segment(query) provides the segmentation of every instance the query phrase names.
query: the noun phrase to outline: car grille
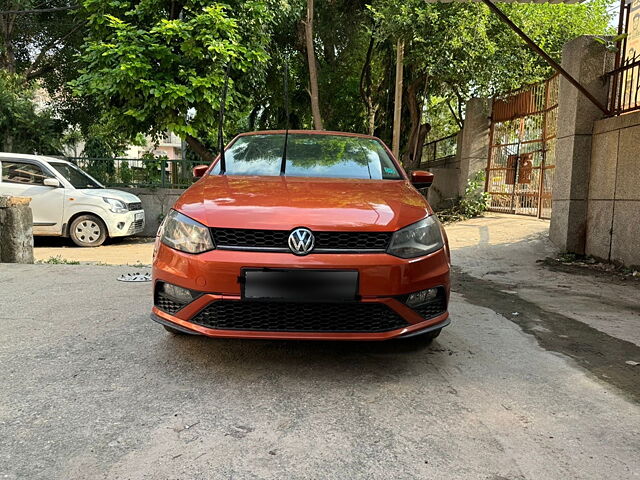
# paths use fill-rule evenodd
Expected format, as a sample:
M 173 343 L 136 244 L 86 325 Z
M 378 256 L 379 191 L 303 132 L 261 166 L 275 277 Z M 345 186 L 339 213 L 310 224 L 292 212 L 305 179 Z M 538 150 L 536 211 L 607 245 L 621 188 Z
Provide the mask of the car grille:
M 157 308 L 167 313 L 171 314 L 175 313 L 184 307 L 187 303 L 180 302 L 168 297 L 162 293 L 157 291 L 155 295 L 154 303 Z
M 128 210 L 131 211 L 142 210 L 142 203 L 140 202 L 133 202 L 135 203 L 131 203 L 127 204 Z
M 421 305 L 413 308 L 419 315 L 426 319 L 433 318 L 442 314 L 446 312 L 447 308 L 446 294 L 443 288 L 439 286 L 438 291 L 438 295 L 431 301 Z
M 193 318 L 191 322 L 213 329 L 230 330 L 311 332 L 385 332 L 405 327 L 409 324 L 392 309 L 383 304 L 363 302 L 343 303 L 317 303 L 238 301 L 220 300 L 210 304 Z
M 231 250 L 265 250 L 283 252 L 289 252 L 288 241 L 290 230 L 264 230 L 242 229 L 212 228 L 211 231 L 217 248 Z M 313 251 L 317 253 L 325 253 L 338 252 L 347 253 L 370 252 L 385 252 L 392 236 L 391 232 L 323 232 L 313 232 L 315 239 L 315 246 Z
M 129 228 L 128 233 L 131 234 L 137 233 L 143 230 L 144 226 L 144 219 L 133 221 Z

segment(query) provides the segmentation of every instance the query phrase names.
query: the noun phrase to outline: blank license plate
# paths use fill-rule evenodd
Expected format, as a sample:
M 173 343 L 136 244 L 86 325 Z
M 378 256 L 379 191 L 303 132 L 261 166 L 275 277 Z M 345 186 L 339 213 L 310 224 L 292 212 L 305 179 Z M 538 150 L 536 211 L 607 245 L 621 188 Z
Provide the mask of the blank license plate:
M 244 281 L 243 298 L 248 299 L 261 299 L 299 301 L 331 302 L 340 301 L 355 301 L 358 288 L 358 271 L 287 270 L 257 270 L 245 269 L 243 277 Z

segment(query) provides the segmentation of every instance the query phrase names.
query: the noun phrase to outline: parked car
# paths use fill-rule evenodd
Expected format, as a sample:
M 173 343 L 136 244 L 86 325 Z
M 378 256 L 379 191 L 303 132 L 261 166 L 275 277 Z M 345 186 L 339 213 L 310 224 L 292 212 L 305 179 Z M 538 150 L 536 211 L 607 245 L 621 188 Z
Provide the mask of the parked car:
M 450 260 L 445 232 L 427 202 L 417 189 L 431 185 L 433 174 L 417 171 L 408 176 L 379 138 L 335 132 L 275 131 L 241 134 L 225 149 L 224 162 L 220 157 L 210 166 L 195 167 L 193 175 L 203 177 L 183 193 L 161 224 L 156 241 L 153 266 L 154 302 L 151 317 L 171 332 L 224 337 L 341 340 L 379 340 L 420 335 L 429 342 L 449 323 L 448 309 Z
M 136 234 L 144 230 L 145 218 L 141 202 L 138 197 L 127 192 L 106 188 L 92 177 L 75 165 L 67 161 L 49 157 L 8 153 L 0 153 L 0 195 L 6 195 L 30 197 L 33 216 L 33 235 L 70 237 L 76 245 L 84 247 L 93 247 L 101 245 L 108 237 L 122 237 Z

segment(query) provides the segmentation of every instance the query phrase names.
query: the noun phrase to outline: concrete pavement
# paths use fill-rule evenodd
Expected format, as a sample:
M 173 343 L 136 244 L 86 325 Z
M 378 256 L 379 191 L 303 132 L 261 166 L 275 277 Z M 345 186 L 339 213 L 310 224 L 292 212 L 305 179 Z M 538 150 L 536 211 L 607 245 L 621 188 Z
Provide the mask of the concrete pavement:
M 77 265 L 0 265 L 0 363 L 4 369 L 0 381 L 0 479 L 216 479 L 220 478 L 437 479 L 628 479 L 640 477 L 640 396 L 637 389 L 640 366 L 627 365 L 623 360 L 640 360 L 640 349 L 633 335 L 640 299 L 637 284 L 618 285 L 549 269 L 535 261 L 553 251 L 545 238 L 546 222 L 493 216 L 448 227 L 456 270 L 451 308 L 453 323 L 429 348 L 417 342 L 363 343 L 332 343 L 214 340 L 198 337 L 173 337 L 147 319 L 151 304 L 149 284 L 118 283 L 115 278 L 132 267 Z

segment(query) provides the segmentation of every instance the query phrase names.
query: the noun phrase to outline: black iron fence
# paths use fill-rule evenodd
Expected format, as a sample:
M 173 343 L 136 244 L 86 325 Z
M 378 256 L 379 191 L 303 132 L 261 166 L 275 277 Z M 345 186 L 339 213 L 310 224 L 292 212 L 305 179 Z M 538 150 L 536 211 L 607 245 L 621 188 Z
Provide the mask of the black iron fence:
M 637 54 L 624 60 L 619 67 L 608 73 L 610 78 L 609 87 L 609 110 L 611 115 L 619 115 L 640 109 L 640 55 Z
M 426 143 L 423 149 L 422 160 L 420 166 L 422 168 L 438 166 L 443 166 L 455 159 L 457 151 L 458 133 L 456 133 L 451 135 Z
M 142 158 L 138 159 L 122 158 L 103 158 L 67 157 L 67 160 L 75 164 L 106 186 L 133 187 L 148 187 L 185 188 L 193 184 L 193 177 L 192 168 L 200 163 L 187 160 L 175 159 L 169 159 L 165 157 Z

